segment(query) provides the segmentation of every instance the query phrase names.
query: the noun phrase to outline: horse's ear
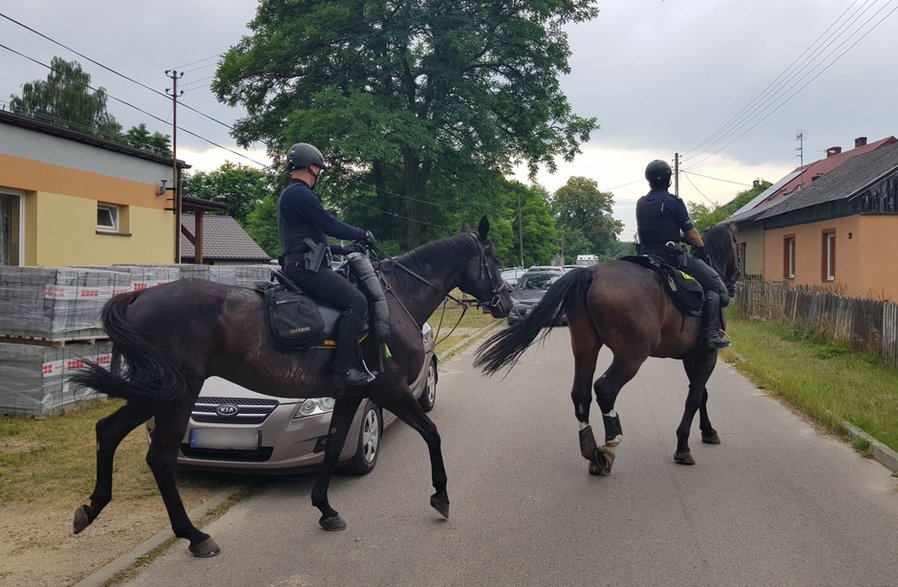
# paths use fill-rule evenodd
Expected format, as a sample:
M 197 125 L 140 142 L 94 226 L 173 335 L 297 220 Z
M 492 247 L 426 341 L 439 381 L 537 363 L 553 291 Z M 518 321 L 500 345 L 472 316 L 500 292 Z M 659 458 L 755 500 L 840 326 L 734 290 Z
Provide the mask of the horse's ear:
M 479 224 L 478 231 L 481 240 L 486 240 L 490 228 L 488 219 L 485 214 L 481 219 Z
M 471 232 L 471 230 L 467 223 L 465 221 L 462 225 L 460 232 L 462 233 Z

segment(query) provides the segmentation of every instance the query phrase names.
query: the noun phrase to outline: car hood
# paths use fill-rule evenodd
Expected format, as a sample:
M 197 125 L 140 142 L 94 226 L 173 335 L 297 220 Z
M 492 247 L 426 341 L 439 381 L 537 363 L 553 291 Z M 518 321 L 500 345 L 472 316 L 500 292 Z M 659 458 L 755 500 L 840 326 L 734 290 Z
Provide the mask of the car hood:
M 511 294 L 512 300 L 516 303 L 534 304 L 540 301 L 544 296 L 546 290 L 519 290 L 521 291 L 516 291 Z

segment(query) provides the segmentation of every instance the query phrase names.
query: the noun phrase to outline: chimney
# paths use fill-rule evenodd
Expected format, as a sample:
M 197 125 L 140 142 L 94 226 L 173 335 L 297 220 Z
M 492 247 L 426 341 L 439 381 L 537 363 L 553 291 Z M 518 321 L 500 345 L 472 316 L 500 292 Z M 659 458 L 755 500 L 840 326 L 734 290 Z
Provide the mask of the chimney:
M 827 158 L 840 154 L 842 150 L 841 146 L 835 146 L 828 148 L 826 151 Z
M 858 148 L 867 145 L 867 137 L 857 137 L 855 140 L 855 148 Z

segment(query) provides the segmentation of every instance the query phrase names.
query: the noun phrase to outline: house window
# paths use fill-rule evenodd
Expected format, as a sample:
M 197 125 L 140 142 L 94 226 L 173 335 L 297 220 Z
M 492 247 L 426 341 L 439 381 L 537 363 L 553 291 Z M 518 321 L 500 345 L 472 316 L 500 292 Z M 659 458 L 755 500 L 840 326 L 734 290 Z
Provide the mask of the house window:
M 823 232 L 822 237 L 822 281 L 835 281 L 835 265 L 836 235 L 835 230 L 828 230 Z
M 19 266 L 21 259 L 20 251 L 22 242 L 21 235 L 22 216 L 21 196 L 7 193 L 0 193 L 0 265 Z
M 784 279 L 795 279 L 795 234 L 784 236 Z
M 99 203 L 97 207 L 97 226 L 96 230 L 99 232 L 119 232 L 119 207 L 112 205 Z

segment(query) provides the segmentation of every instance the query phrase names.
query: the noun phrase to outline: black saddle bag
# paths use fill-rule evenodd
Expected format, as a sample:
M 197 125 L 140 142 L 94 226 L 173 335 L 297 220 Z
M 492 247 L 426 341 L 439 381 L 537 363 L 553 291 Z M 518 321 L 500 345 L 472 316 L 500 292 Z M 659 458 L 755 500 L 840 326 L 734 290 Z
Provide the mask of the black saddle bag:
M 284 286 L 268 283 L 257 288 L 264 296 L 265 309 L 269 332 L 274 344 L 283 349 L 292 349 L 319 344 L 325 340 L 325 323 L 315 303 L 306 294 L 287 290 Z

